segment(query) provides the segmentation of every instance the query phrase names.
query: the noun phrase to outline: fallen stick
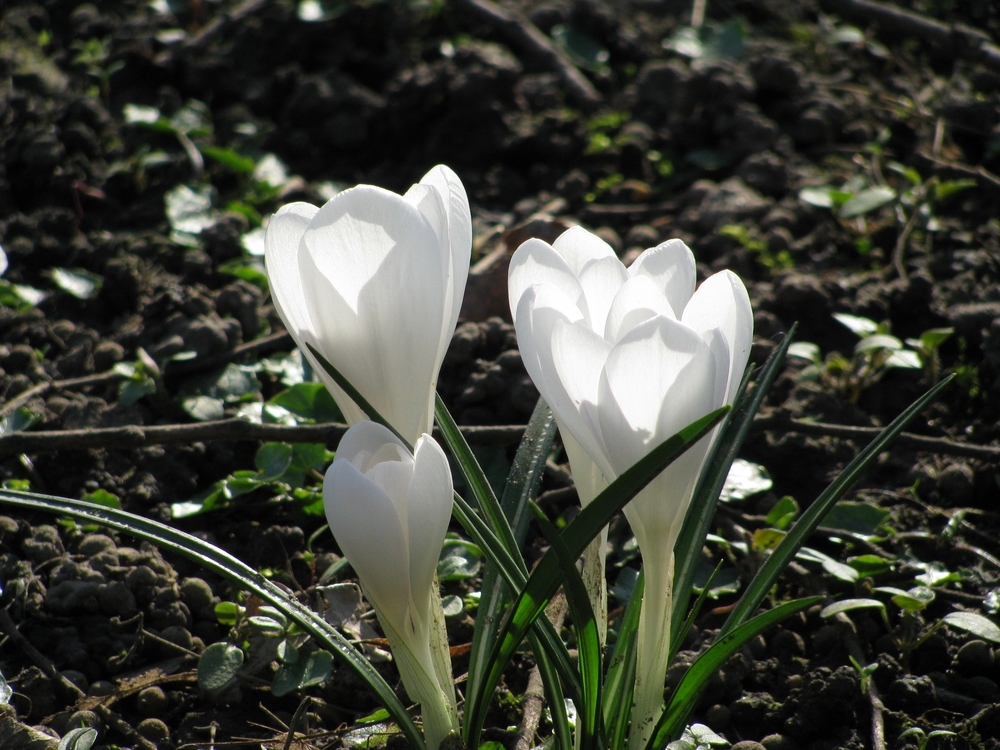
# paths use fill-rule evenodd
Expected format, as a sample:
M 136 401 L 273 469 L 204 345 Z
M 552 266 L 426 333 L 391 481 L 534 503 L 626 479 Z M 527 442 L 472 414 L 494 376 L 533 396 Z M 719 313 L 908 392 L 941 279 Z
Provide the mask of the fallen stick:
M 820 4 L 826 11 L 835 13 L 849 20 L 875 22 L 887 31 L 898 35 L 919 37 L 956 56 L 965 58 L 1000 70 L 1000 47 L 994 44 L 989 36 L 982 31 L 963 24 L 948 24 L 890 4 L 873 0 L 821 0 Z
M 199 423 L 143 426 L 131 425 L 121 427 L 42 431 L 21 431 L 0 435 L 0 457 L 65 450 L 116 449 L 136 448 L 152 445 L 181 444 L 208 441 L 261 441 L 322 443 L 334 446 L 349 427 L 345 424 L 329 423 L 305 425 L 258 424 L 235 418 Z M 861 427 L 821 423 L 783 417 L 763 417 L 755 420 L 751 428 L 752 433 L 768 430 L 862 441 L 874 439 L 882 430 L 876 427 Z M 903 432 L 896 439 L 896 445 L 930 453 L 953 455 L 993 462 L 1000 461 L 1000 447 L 965 443 L 944 438 L 929 437 Z M 462 426 L 460 430 L 471 445 L 512 445 L 519 442 L 525 430 L 525 425 L 500 425 L 496 426 Z
M 534 57 L 547 68 L 559 74 L 576 104 L 585 109 L 593 109 L 601 103 L 602 97 L 590 82 L 557 46 L 527 19 L 501 7 L 490 0 L 453 0 L 454 7 L 475 21 L 486 25 L 516 51 Z

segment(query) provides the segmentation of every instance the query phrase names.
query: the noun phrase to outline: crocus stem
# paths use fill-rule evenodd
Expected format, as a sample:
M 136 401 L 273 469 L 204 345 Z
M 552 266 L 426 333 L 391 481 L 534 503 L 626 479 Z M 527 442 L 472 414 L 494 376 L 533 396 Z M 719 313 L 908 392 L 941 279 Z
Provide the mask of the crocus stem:
M 636 675 L 632 716 L 632 724 L 629 737 L 629 750 L 644 750 L 661 710 L 670 644 L 674 558 L 672 552 L 665 554 L 657 551 L 644 556 L 645 586 L 637 638 Z
M 409 643 L 388 623 L 380 617 L 380 624 L 390 644 L 394 660 L 407 693 L 411 699 L 419 703 L 427 750 L 437 750 L 441 743 L 450 732 L 459 730 L 457 711 L 454 700 L 454 691 L 450 680 L 448 686 L 452 697 L 450 701 L 438 681 L 429 645 L 425 639 L 415 638 Z

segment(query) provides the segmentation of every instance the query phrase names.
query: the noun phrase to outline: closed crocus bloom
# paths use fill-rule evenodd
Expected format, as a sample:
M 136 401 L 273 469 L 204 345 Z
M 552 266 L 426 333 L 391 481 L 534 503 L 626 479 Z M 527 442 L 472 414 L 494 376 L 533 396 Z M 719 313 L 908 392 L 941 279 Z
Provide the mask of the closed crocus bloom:
M 446 166 L 436 166 L 402 196 L 374 186 L 360 185 L 340 193 L 320 208 L 306 203 L 287 204 L 270 218 L 265 238 L 266 270 L 275 307 L 296 342 L 330 391 L 350 424 L 367 417 L 334 382 L 305 347 L 313 345 L 410 444 L 431 428 L 437 376 L 456 324 L 464 294 L 471 253 L 471 217 L 466 193 L 457 175 Z
M 428 747 L 434 750 L 449 732 L 458 729 L 457 708 L 449 664 L 441 664 L 437 654 L 448 652 L 439 595 L 434 591 L 436 566 L 451 514 L 453 489 L 448 460 L 439 445 L 426 433 L 416 440 L 413 453 L 388 428 L 365 419 L 347 430 L 324 480 L 324 504 L 328 522 L 337 542 L 354 569 L 388 639 L 404 685 L 411 699 L 420 704 Z
M 556 416 L 574 475 L 583 474 L 584 494 L 603 487 L 680 429 L 733 399 L 748 360 L 752 334 L 752 312 L 745 286 L 735 274 L 725 271 L 713 275 L 695 290 L 696 274 L 694 256 L 684 243 L 674 239 L 643 252 L 627 270 L 606 243 L 582 228 L 572 228 L 550 245 L 534 238 L 521 245 L 512 257 L 509 274 L 510 302 L 522 358 L 530 376 Z M 659 712 L 668 657 L 673 574 L 673 550 L 712 437 L 706 437 L 670 465 L 626 506 L 624 511 L 640 547 L 646 581 L 638 635 L 636 686 L 630 744 L 633 749 L 644 747 Z

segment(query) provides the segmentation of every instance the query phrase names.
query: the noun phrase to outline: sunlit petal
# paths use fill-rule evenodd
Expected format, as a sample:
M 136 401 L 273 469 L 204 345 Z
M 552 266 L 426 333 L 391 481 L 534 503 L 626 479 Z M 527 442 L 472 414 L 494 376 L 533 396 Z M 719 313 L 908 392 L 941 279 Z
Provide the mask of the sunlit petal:
M 302 202 L 285 205 L 269 219 L 265 235 L 265 263 L 269 287 L 276 310 L 297 343 L 301 345 L 302 332 L 311 329 L 308 311 L 305 305 L 298 259 L 298 252 L 302 237 L 319 208 Z
M 406 522 L 408 526 L 411 589 L 416 603 L 421 607 L 421 614 L 425 615 L 438 560 L 450 520 L 453 500 L 453 486 L 448 460 L 440 446 L 428 435 L 424 435 L 416 442 L 412 475 L 406 496 Z
M 566 262 L 548 243 L 538 239 L 530 239 L 520 245 L 511 258 L 508 271 L 508 295 L 512 316 L 516 318 L 519 304 L 527 289 L 532 286 L 550 285 L 560 291 L 576 309 L 578 317 L 587 319 L 587 307 L 585 295 L 578 279 Z
M 573 227 L 559 236 L 552 246 L 566 261 L 581 284 L 587 303 L 588 319 L 592 329 L 599 334 L 603 333 L 608 312 L 615 295 L 628 277 L 628 273 L 609 245 L 602 239 L 580 227 Z
M 589 336 L 588 340 L 593 345 L 598 337 L 590 331 L 576 306 L 551 283 L 531 287 L 523 294 L 515 316 L 520 352 L 527 372 L 561 424 L 574 435 L 588 453 L 606 469 L 608 464 L 603 459 L 603 449 L 593 428 L 585 419 L 581 411 L 581 404 L 592 391 L 587 386 L 587 368 L 600 367 L 604 359 L 584 363 L 582 359 L 575 357 L 571 349 L 567 351 L 565 342 L 576 332 Z M 571 383 L 564 382 L 558 374 L 559 369 L 571 369 L 578 361 L 582 370 Z M 565 327 L 559 334 L 561 345 L 557 355 L 555 340 L 557 336 L 556 328 Z M 568 353 L 570 361 L 556 365 L 556 357 L 564 358 Z
M 622 285 L 614 299 L 609 312 L 603 336 L 614 345 L 623 334 L 650 318 L 660 315 L 669 318 L 676 318 L 672 307 L 662 289 L 657 287 L 654 281 L 645 275 L 639 275 L 631 278 Z
M 430 428 L 432 402 L 444 301 L 444 280 L 437 234 L 420 211 L 397 194 L 363 185 L 340 194 L 317 214 L 304 236 L 300 256 L 304 293 L 317 340 L 333 344 L 322 352 L 359 391 L 377 408 L 410 443 Z
M 711 411 L 715 379 L 715 367 L 709 347 L 695 331 L 672 319 L 657 316 L 644 322 L 623 336 L 609 353 L 600 384 L 599 408 L 601 433 L 612 464 L 619 473 L 628 468 L 663 440 L 691 422 Z
M 678 239 L 671 239 L 653 248 L 646 250 L 632 263 L 628 270 L 630 276 L 644 275 L 653 280 L 657 287 L 663 290 L 675 313 L 674 317 L 680 319 L 683 311 L 695 290 L 696 278 L 696 268 L 693 254 L 684 242 Z
M 471 214 L 467 194 L 459 177 L 447 166 L 437 165 L 424 175 L 419 184 L 430 186 L 440 194 L 446 217 L 447 237 L 440 235 L 441 247 L 446 249 L 450 264 L 450 280 L 446 286 L 448 293 L 445 308 L 448 313 L 443 330 L 447 333 L 443 343 L 447 347 L 457 323 L 469 271 L 472 241 Z
M 718 374 L 725 383 L 723 403 L 732 403 L 748 362 L 753 334 L 753 314 L 746 287 L 737 275 L 727 270 L 714 274 L 702 283 L 691 299 L 683 314 L 682 322 L 703 333 L 716 327 L 725 341 L 729 355 L 726 370 Z
M 407 546 L 397 508 L 385 492 L 355 468 L 350 461 L 337 459 L 332 463 L 326 474 L 323 487 L 324 505 L 328 522 L 338 544 L 363 583 L 366 592 L 382 613 L 397 622 L 402 622 L 409 600 L 409 578 Z

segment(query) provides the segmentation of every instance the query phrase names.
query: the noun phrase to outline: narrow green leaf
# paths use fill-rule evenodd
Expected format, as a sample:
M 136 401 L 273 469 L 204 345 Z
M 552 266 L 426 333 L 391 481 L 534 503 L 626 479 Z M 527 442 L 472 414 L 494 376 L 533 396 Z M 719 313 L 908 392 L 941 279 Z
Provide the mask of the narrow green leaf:
M 504 513 L 496 496 L 475 456 L 440 396 L 436 393 L 435 419 L 449 451 L 458 464 L 463 476 L 475 499 L 479 510 L 493 532 L 510 553 L 520 569 L 526 572 L 527 568 L 520 553 L 508 520 Z
M 691 665 L 672 695 L 666 709 L 658 721 L 645 750 L 653 750 L 664 747 L 672 737 L 679 736 L 684 727 L 704 688 L 715 672 L 724 664 L 727 659 L 758 634 L 779 621 L 820 601 L 823 597 L 815 596 L 784 603 L 751 619 L 722 636 Z
M 705 464 L 708 468 L 703 473 L 696 488 L 690 508 L 685 519 L 675 547 L 674 608 L 672 615 L 672 641 L 678 643 L 678 632 L 688 610 L 700 552 L 713 520 L 716 506 L 732 465 L 743 443 L 755 416 L 778 374 L 780 367 L 793 340 L 798 324 L 793 324 L 779 346 L 770 355 L 760 371 L 752 391 L 736 399 L 737 407 L 724 424 Z
M 518 550 L 523 546 L 530 516 L 527 501 L 536 496 L 541 483 L 546 460 L 557 429 L 554 417 L 543 400 L 539 399 L 515 456 L 501 501 L 502 511 L 509 520 Z M 475 695 L 485 667 L 486 653 L 493 641 L 503 611 L 511 596 L 510 590 L 505 588 L 503 580 L 498 569 L 487 561 L 482 578 L 481 595 L 472 638 L 467 686 L 467 701 Z
M 872 441 L 802 515 L 775 550 L 770 554 L 749 585 L 720 632 L 720 636 L 728 633 L 745 622 L 761 603 L 784 569 L 830 510 L 859 476 L 921 410 L 936 397 L 955 375 L 951 375 L 931 389 L 909 407 Z
M 528 501 L 543 534 L 555 552 L 564 578 L 563 587 L 574 625 L 578 646 L 578 661 L 583 691 L 578 709 L 577 728 L 579 735 L 577 746 L 581 750 L 591 750 L 596 747 L 601 730 L 601 693 L 602 689 L 601 660 L 601 646 L 595 617 L 586 588 L 576 566 L 576 561 L 567 548 L 559 532 L 534 501 Z
M 622 750 L 627 734 L 628 720 L 631 708 L 635 677 L 637 633 L 644 589 L 644 576 L 640 570 L 624 614 L 606 674 L 603 698 L 603 709 L 605 726 L 610 750 Z
M 10 490 L 0 490 L 0 504 L 69 516 L 105 525 L 151 542 L 194 562 L 201 567 L 223 577 L 279 609 L 332 653 L 362 681 L 389 712 L 413 748 L 425 748 L 423 736 L 409 716 L 406 709 L 393 690 L 360 652 L 323 618 L 273 583 L 259 572 L 221 549 L 169 526 L 124 511 L 98 506 L 75 500 Z
M 665 467 L 704 436 L 729 413 L 731 407 L 725 406 L 696 421 L 662 443 L 620 476 L 577 516 L 561 534 L 571 555 L 579 557 L 589 543 L 614 516 Z M 562 580 L 555 553 L 551 548 L 541 559 L 510 609 L 490 652 L 488 674 L 481 684 L 474 704 L 475 714 L 466 713 L 467 729 L 467 742 L 471 748 L 477 745 L 484 716 L 483 696 L 491 693 L 498 684 L 503 671 L 528 629 L 536 621 Z

